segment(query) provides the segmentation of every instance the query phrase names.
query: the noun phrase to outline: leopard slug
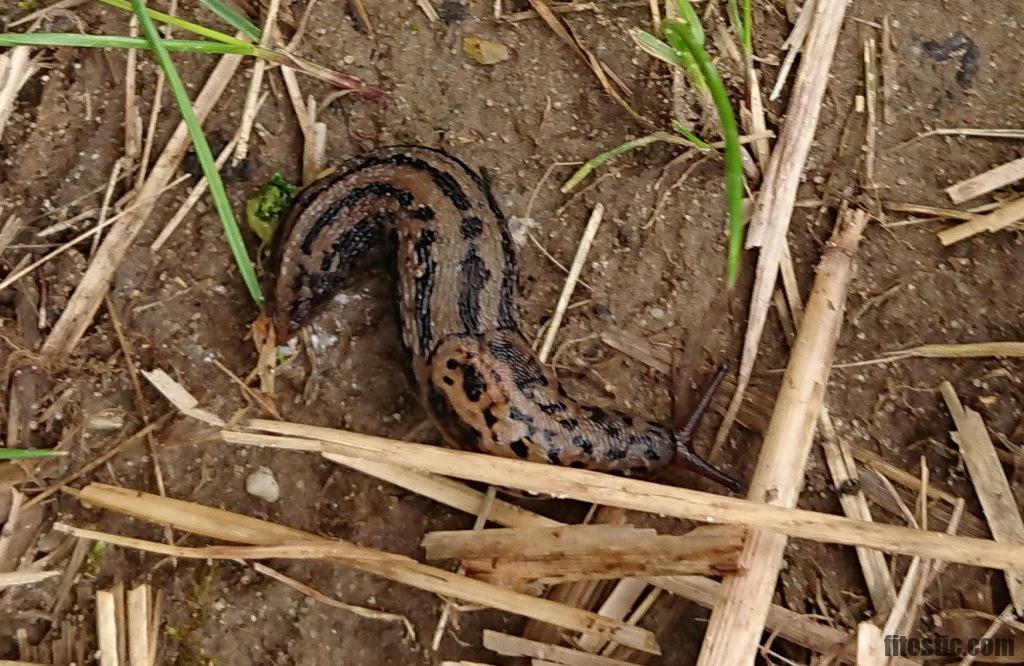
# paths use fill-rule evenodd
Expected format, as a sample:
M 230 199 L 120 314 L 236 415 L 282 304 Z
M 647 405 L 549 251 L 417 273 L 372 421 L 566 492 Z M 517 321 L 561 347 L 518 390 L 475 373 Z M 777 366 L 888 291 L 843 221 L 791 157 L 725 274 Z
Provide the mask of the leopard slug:
M 619 413 L 579 404 L 565 393 L 552 373 L 537 360 L 519 328 L 515 299 L 519 285 L 513 243 L 504 217 L 483 178 L 459 160 L 440 150 L 416 146 L 394 146 L 364 154 L 311 184 L 298 196 L 276 238 L 273 262 L 278 270 L 269 311 L 280 340 L 288 339 L 324 306 L 374 251 L 384 251 L 396 259 L 402 335 L 421 402 L 449 445 L 505 456 L 647 478 L 673 464 L 682 464 L 735 491 L 738 483 L 700 458 L 690 449 L 690 437 L 718 382 L 706 393 L 688 427 L 676 433 L 660 424 Z

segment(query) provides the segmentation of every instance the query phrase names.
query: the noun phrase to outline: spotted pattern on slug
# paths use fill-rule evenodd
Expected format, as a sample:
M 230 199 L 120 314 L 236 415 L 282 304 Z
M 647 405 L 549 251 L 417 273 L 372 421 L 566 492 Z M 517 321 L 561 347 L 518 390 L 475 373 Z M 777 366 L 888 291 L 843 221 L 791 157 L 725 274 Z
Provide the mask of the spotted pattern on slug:
M 271 298 L 271 314 L 281 340 L 309 321 L 359 267 L 380 250 L 396 257 L 403 338 L 423 405 L 450 445 L 516 458 L 633 475 L 649 475 L 681 458 L 692 464 L 695 456 L 675 434 L 656 423 L 575 402 L 559 385 L 556 378 L 539 363 L 520 332 L 515 304 L 518 280 L 513 243 L 504 218 L 485 181 L 461 161 L 441 151 L 417 146 L 398 146 L 375 151 L 355 159 L 305 189 L 297 199 L 275 243 L 276 284 Z

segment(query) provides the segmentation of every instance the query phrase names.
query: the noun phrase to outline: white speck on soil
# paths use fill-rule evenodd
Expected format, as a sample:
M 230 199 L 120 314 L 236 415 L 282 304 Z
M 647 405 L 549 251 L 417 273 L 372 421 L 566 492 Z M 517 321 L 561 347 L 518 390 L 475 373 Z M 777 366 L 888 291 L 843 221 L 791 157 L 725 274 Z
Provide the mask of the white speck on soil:
M 246 492 L 251 495 L 272 503 L 277 501 L 280 496 L 280 489 L 272 471 L 266 467 L 261 467 L 246 478 Z

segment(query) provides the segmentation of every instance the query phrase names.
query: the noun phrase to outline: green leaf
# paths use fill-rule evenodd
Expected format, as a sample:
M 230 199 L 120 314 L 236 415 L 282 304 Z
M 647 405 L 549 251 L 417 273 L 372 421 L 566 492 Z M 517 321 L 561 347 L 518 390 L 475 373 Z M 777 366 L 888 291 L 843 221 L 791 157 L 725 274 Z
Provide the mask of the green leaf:
M 142 31 L 151 46 L 155 58 L 165 74 L 167 84 L 176 102 L 193 144 L 195 153 L 208 183 L 209 191 L 222 224 L 230 248 L 243 280 L 252 298 L 259 307 L 263 306 L 264 301 L 257 277 L 243 240 L 210 148 L 201 126 L 193 110 L 188 94 L 151 17 L 146 11 L 145 0 L 131 0 Z
M 64 456 L 68 454 L 63 451 L 59 451 L 40 449 L 26 449 L 0 448 L 0 460 L 10 460 L 39 458 Z
M 275 231 L 284 215 L 292 204 L 298 188 L 286 180 L 279 172 L 275 172 L 271 177 L 270 181 L 263 185 L 257 195 L 247 200 L 246 209 L 248 226 L 261 240 L 266 245 L 272 241 Z
M 243 33 L 255 42 L 259 41 L 262 33 L 260 29 L 255 25 L 245 16 L 221 0 L 201 0 L 204 5 L 237 30 Z

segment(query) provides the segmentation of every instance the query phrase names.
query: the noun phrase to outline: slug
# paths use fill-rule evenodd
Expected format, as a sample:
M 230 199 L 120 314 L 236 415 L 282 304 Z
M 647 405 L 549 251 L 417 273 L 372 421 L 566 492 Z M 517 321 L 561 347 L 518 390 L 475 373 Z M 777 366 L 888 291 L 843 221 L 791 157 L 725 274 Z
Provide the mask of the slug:
M 449 445 L 498 455 L 645 478 L 673 465 L 680 464 L 736 491 L 740 484 L 701 459 L 690 447 L 690 438 L 724 372 L 709 388 L 686 428 L 677 433 L 655 422 L 577 403 L 560 386 L 554 375 L 537 360 L 519 328 L 516 304 L 518 278 L 514 247 L 505 219 L 483 178 L 460 160 L 440 150 L 417 146 L 395 146 L 364 153 L 301 191 L 276 235 L 272 260 L 277 272 L 269 309 L 279 340 L 289 339 L 329 301 L 355 271 L 380 250 L 396 259 L 402 335 L 420 400 Z

